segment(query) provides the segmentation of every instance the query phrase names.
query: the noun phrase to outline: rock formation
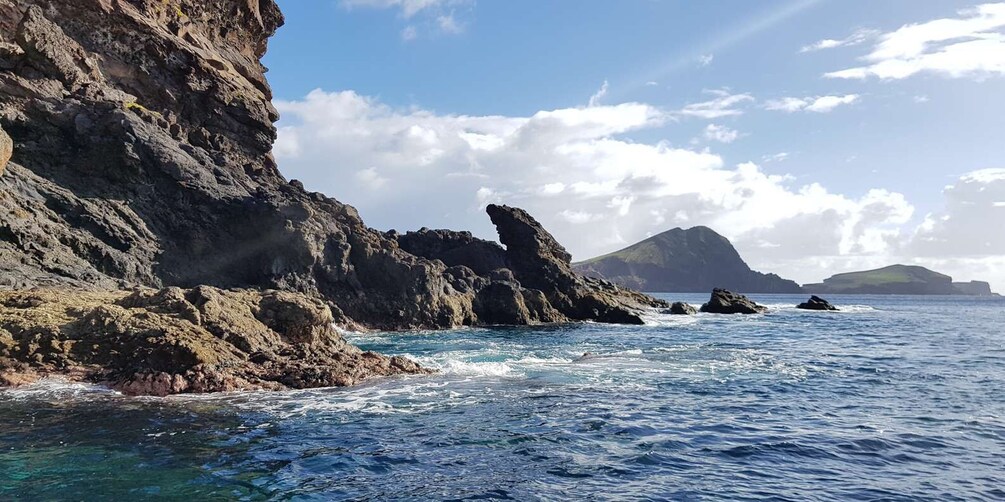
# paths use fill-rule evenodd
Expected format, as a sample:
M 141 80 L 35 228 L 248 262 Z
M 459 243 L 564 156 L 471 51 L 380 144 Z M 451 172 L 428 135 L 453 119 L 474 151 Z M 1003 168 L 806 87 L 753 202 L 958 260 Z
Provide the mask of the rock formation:
M 208 0 L 196 3 L 173 0 L 0 0 L 0 130 L 0 155 L 14 147 L 12 157 L 0 174 L 0 289 L 65 288 L 98 292 L 140 287 L 159 289 L 167 287 L 275 290 L 305 295 L 304 301 L 320 300 L 330 309 L 335 323 L 378 329 L 439 328 L 480 324 L 523 324 L 572 320 L 640 323 L 642 310 L 662 302 L 574 274 L 562 249 L 531 217 L 513 208 L 494 212 L 506 249 L 459 232 L 430 237 L 387 235 L 366 227 L 354 208 L 283 178 L 271 154 L 277 116 L 260 58 L 283 18 L 274 0 Z
M 13 151 L 13 143 L 11 139 L 1 127 L 0 129 L 0 175 L 1 177 L 11 156 Z
M 990 285 L 985 282 L 973 281 L 969 283 L 953 282 L 952 277 L 918 266 L 893 265 L 879 269 L 838 274 L 826 279 L 823 283 L 803 285 L 807 292 L 826 294 L 883 294 L 906 295 L 961 295 L 992 296 Z
M 674 302 L 666 313 L 673 315 L 694 315 L 698 312 L 696 308 L 689 304 L 684 302 Z
M 955 293 L 960 295 L 975 296 L 999 296 L 993 292 L 989 283 L 984 281 L 971 281 L 969 282 L 952 282 Z
M 763 313 L 767 311 L 767 307 L 761 306 L 750 300 L 746 296 L 728 291 L 723 289 L 715 288 L 712 293 L 709 302 L 702 305 L 700 312 L 720 314 L 752 314 Z
M 227 291 L 205 286 L 189 290 L 179 289 L 65 293 L 57 291 L 0 292 L 0 385 L 26 381 L 49 374 L 71 375 L 77 379 L 104 382 L 128 394 L 161 395 L 194 392 L 345 386 L 371 376 L 424 372 L 414 362 L 400 357 L 391 358 L 361 351 L 345 342 L 334 329 L 332 313 L 324 303 L 297 294 L 272 291 L 237 290 Z
M 814 295 L 806 302 L 797 305 L 798 309 L 808 310 L 829 311 L 835 311 L 840 310 L 836 307 L 835 307 L 826 300 Z
M 606 279 L 622 286 L 650 292 L 703 292 L 713 288 L 723 288 L 754 293 L 800 293 L 802 288 L 796 283 L 773 274 L 765 274 L 751 270 L 728 240 L 709 228 L 700 226 L 685 230 L 678 228 L 657 235 L 619 251 L 575 264 L 576 270 L 585 275 Z
M 664 302 L 619 287 L 609 282 L 580 276 L 572 270 L 570 254 L 532 217 L 521 209 L 498 205 L 488 205 L 487 211 L 498 232 L 505 249 L 500 245 L 472 237 L 470 233 L 445 230 L 427 230 L 401 235 L 393 233 L 402 249 L 431 260 L 441 261 L 452 267 L 448 269 L 459 290 L 474 290 L 473 313 L 481 323 L 523 324 L 517 319 L 527 319 L 536 322 L 558 322 L 568 320 L 591 320 L 610 323 L 643 324 L 642 314 L 648 309 L 667 306 Z

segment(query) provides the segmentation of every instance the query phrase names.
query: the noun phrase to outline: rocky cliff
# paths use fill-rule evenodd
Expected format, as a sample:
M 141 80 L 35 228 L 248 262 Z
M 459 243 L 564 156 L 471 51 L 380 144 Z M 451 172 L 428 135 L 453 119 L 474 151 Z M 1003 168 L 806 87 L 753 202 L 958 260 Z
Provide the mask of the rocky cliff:
M 728 240 L 709 228 L 700 226 L 685 230 L 678 228 L 659 234 L 619 251 L 576 264 L 576 271 L 586 275 L 606 279 L 623 286 L 649 292 L 705 292 L 715 288 L 721 288 L 748 293 L 800 293 L 802 288 L 796 283 L 773 274 L 765 274 L 751 270 Z
M 354 208 L 283 178 L 271 154 L 277 117 L 260 59 L 283 18 L 274 0 L 0 0 L 0 211 L 0 289 L 52 288 L 103 291 L 131 288 L 198 287 L 295 292 L 323 302 L 337 323 L 378 329 L 443 328 L 464 325 L 595 320 L 605 322 L 640 322 L 644 309 L 661 302 L 573 274 L 566 253 L 536 221 L 515 208 L 492 210 L 506 248 L 461 234 L 424 246 L 367 228 Z M 464 254 L 445 252 L 464 245 Z

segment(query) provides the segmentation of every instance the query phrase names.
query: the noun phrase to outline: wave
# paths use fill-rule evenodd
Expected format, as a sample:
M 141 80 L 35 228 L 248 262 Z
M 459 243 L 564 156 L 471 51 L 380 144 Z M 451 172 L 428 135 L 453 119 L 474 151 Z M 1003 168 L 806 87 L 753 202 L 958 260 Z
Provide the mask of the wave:
M 65 378 L 55 377 L 47 377 L 31 384 L 15 388 L 0 390 L 0 398 L 15 400 L 66 400 L 85 397 L 116 396 L 123 396 L 119 392 L 101 385 L 69 381 Z

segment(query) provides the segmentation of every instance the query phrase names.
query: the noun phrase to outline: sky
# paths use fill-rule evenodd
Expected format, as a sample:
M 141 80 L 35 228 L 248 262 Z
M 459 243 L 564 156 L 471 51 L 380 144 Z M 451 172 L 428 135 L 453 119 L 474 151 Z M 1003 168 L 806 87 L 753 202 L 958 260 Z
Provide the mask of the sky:
M 729 238 L 752 268 L 809 284 L 838 273 L 901 263 L 923 265 L 963 281 L 986 280 L 1005 293 L 1005 4 L 935 0 L 718 0 L 703 2 L 668 0 L 278 0 L 288 22 L 272 40 L 265 62 L 281 116 L 275 154 L 285 176 L 356 207 L 370 227 L 406 231 L 423 227 L 468 230 L 483 238 L 497 238 L 483 208 L 493 202 L 526 208 L 580 260 L 611 252 L 675 227 L 708 226 Z

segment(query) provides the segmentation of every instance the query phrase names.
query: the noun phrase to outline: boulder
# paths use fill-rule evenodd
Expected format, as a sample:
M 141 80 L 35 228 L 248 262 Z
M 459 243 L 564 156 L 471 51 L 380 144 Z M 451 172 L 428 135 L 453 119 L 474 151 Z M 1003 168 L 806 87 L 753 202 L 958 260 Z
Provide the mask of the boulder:
M 832 305 L 826 300 L 814 295 L 807 301 L 796 306 L 798 309 L 824 311 L 836 311 L 840 309 Z
M 674 315 L 694 315 L 698 313 L 697 309 L 693 306 L 687 303 L 683 302 L 674 302 L 671 306 L 669 310 L 664 312 Z
M 752 314 L 763 313 L 767 311 L 767 307 L 759 305 L 742 295 L 724 289 L 716 288 L 712 293 L 709 302 L 702 305 L 700 312 L 720 314 Z
M 5 168 L 11 157 L 13 152 L 13 142 L 9 135 L 0 127 L 0 176 L 4 173 Z

